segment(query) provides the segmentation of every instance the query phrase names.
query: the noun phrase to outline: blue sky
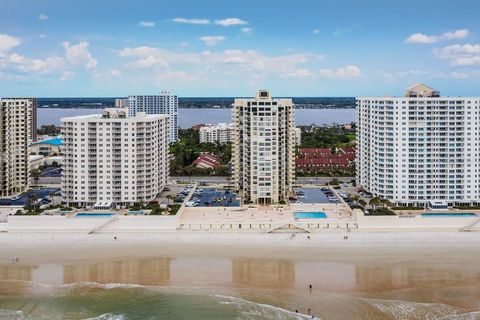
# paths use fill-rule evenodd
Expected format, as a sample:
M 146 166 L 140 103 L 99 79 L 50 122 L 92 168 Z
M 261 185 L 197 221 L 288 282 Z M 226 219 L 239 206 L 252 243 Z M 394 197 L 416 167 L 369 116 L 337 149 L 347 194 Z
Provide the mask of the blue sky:
M 273 1 L 252 0 L 234 1 L 187 1 L 39 0 L 0 0 L 0 96 L 125 96 L 131 94 L 151 94 L 167 89 L 181 96 L 252 96 L 258 88 L 269 89 L 275 96 L 318 96 L 401 95 L 410 84 L 423 82 L 439 90 L 445 95 L 480 95 L 480 0 L 413 1 L 347 0 L 323 1 L 319 0 Z

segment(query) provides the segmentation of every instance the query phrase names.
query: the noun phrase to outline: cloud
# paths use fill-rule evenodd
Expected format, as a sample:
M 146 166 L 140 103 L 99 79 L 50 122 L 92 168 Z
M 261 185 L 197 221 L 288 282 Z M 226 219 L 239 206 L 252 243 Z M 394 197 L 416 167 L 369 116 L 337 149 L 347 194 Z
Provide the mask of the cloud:
M 449 60 L 452 66 L 468 66 L 480 64 L 480 44 L 466 44 L 462 45 L 458 44 L 454 44 L 443 48 L 436 48 L 432 51 L 439 59 Z
M 4 53 L 17 46 L 22 42 L 17 38 L 6 34 L 0 34 L 0 56 Z
M 175 18 L 171 20 L 177 23 L 194 24 L 201 25 L 206 25 L 211 23 L 210 20 L 206 19 L 195 19 L 179 18 Z
M 60 81 L 65 82 L 70 80 L 74 78 L 75 74 L 75 72 L 71 71 L 64 71 L 61 76 L 60 79 Z
M 357 66 L 353 65 L 346 65 L 335 70 L 333 69 L 323 69 L 319 70 L 319 72 L 320 76 L 328 78 L 332 78 L 349 79 L 359 77 L 362 75 L 360 70 Z
M 292 72 L 285 74 L 286 76 L 294 78 L 309 78 L 314 76 L 315 74 L 308 69 L 304 68 L 302 69 L 298 69 Z
M 314 34 L 320 34 L 321 32 L 321 30 L 319 29 L 313 29 L 312 32 Z
M 470 31 L 467 29 L 459 29 L 459 30 L 448 32 L 438 36 L 432 35 L 427 35 L 420 33 L 416 33 L 409 36 L 405 41 L 405 43 L 425 44 L 429 44 L 436 43 L 440 41 L 444 41 L 460 39 L 465 39 L 470 35 Z
M 433 36 L 428 36 L 424 34 L 419 33 L 415 33 L 408 37 L 405 41 L 406 43 L 410 43 L 425 44 L 434 43 L 438 41 L 437 37 Z
M 113 68 L 113 69 L 108 70 L 107 73 L 108 77 L 113 78 L 121 78 L 122 76 L 122 72 L 120 70 L 116 69 Z
M 120 57 L 130 60 L 124 66 L 128 68 L 135 68 L 157 78 L 178 80 L 182 78 L 195 79 L 199 81 L 206 81 L 213 78 L 218 79 L 222 78 L 251 79 L 253 73 L 258 78 L 273 76 L 304 78 L 316 75 L 309 71 L 311 65 L 323 59 L 322 55 L 308 52 L 273 55 L 269 55 L 253 50 L 241 50 L 231 49 L 218 52 L 208 51 L 197 52 L 150 47 L 138 47 L 136 48 L 125 48 L 118 53 Z
M 248 22 L 238 18 L 227 18 L 225 19 L 215 20 L 215 24 L 223 26 L 244 25 L 248 24 Z
M 65 49 L 65 55 L 67 62 L 73 65 L 77 65 L 82 66 L 86 69 L 92 69 L 96 67 L 98 62 L 96 59 L 94 59 L 88 49 L 90 43 L 82 41 L 77 44 L 71 46 L 69 42 L 64 42 L 63 45 Z
M 49 19 L 48 16 L 42 13 L 43 14 L 39 14 L 38 17 L 39 20 L 47 20 Z
M 64 66 L 64 61 L 62 58 L 55 56 L 49 57 L 45 59 L 35 59 L 27 58 L 17 53 L 13 53 L 8 57 L 7 61 L 14 66 L 21 72 L 33 72 L 44 73 L 59 69 Z
M 243 27 L 245 28 L 241 28 L 241 31 L 244 33 L 249 34 L 253 32 L 253 29 L 248 27 Z
M 141 21 L 139 22 L 140 26 L 145 27 L 153 27 L 155 26 L 155 22 L 149 21 Z
M 204 36 L 199 39 L 201 40 L 208 46 L 213 46 L 225 40 L 226 38 L 223 36 Z

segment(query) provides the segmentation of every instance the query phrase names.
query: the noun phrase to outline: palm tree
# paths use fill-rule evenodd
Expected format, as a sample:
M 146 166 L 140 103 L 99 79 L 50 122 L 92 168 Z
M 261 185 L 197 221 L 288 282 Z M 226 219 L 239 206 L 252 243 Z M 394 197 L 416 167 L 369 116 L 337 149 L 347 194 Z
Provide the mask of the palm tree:
M 358 202 L 358 204 L 364 208 L 366 206 L 367 202 L 363 199 L 359 199 Z
M 391 207 L 392 205 L 392 203 L 387 199 L 382 199 L 381 202 L 382 203 L 384 207 Z
M 30 174 L 35 184 L 38 184 L 39 179 L 40 175 L 40 171 L 37 169 L 32 169 L 30 172 Z
M 37 194 L 36 193 L 32 193 L 28 198 L 27 201 L 28 205 L 32 207 L 32 211 L 35 212 L 37 209 L 38 202 L 37 204 L 37 202 L 39 198 Z
M 174 196 L 169 194 L 166 196 L 167 200 L 167 205 L 170 205 L 170 200 L 174 199 Z
M 373 210 L 375 210 L 378 205 L 382 204 L 382 200 L 378 197 L 376 197 L 372 198 L 369 202 L 369 205 L 373 206 Z

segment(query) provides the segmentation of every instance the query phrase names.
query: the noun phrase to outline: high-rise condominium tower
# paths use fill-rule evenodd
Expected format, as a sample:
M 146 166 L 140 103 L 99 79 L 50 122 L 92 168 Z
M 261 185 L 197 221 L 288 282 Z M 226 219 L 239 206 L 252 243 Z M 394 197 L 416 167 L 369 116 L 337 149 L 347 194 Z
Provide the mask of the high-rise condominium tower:
M 254 99 L 235 99 L 233 106 L 232 119 L 235 128 L 233 144 L 233 179 L 243 201 L 263 204 L 276 203 L 288 197 L 294 182 L 295 161 L 294 163 L 295 133 L 294 106 L 291 99 L 272 99 L 268 91 L 260 90 Z
M 62 151 L 64 158 L 62 173 L 62 189 L 64 200 L 69 205 L 78 205 L 84 207 L 98 207 L 103 206 L 107 203 L 113 206 L 124 207 L 141 201 L 146 202 L 153 200 L 161 191 L 167 182 L 169 173 L 168 150 L 168 124 L 169 120 L 167 115 L 146 115 L 142 111 L 133 117 L 128 117 L 128 109 L 112 108 L 105 110 L 102 114 L 62 118 L 62 131 L 64 142 Z
M 178 140 L 178 98 L 176 95 L 172 95 L 167 91 L 163 91 L 158 95 L 133 95 L 128 97 L 128 107 L 130 116 L 135 116 L 139 112 L 143 112 L 147 114 L 166 114 L 170 116 L 169 142 L 174 142 Z
M 35 98 L 0 98 L 0 146 L 1 150 L 0 159 L 0 195 L 4 197 L 9 196 L 23 192 L 27 190 L 29 185 L 29 172 L 28 149 L 29 145 L 36 139 L 36 111 L 37 103 Z
M 428 205 L 432 208 L 442 208 L 456 204 L 475 204 L 480 202 L 480 97 L 441 97 L 439 92 L 420 83 L 407 89 L 404 97 L 357 97 L 357 184 L 376 195 L 402 206 L 419 206 Z

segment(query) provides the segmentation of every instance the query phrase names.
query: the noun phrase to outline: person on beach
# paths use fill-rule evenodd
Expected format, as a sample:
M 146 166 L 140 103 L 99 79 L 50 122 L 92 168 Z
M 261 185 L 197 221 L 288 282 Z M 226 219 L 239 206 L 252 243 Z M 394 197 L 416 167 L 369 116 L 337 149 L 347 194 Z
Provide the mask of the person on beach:
M 312 283 L 311 285 L 310 283 L 309 288 L 310 293 L 312 293 Z

